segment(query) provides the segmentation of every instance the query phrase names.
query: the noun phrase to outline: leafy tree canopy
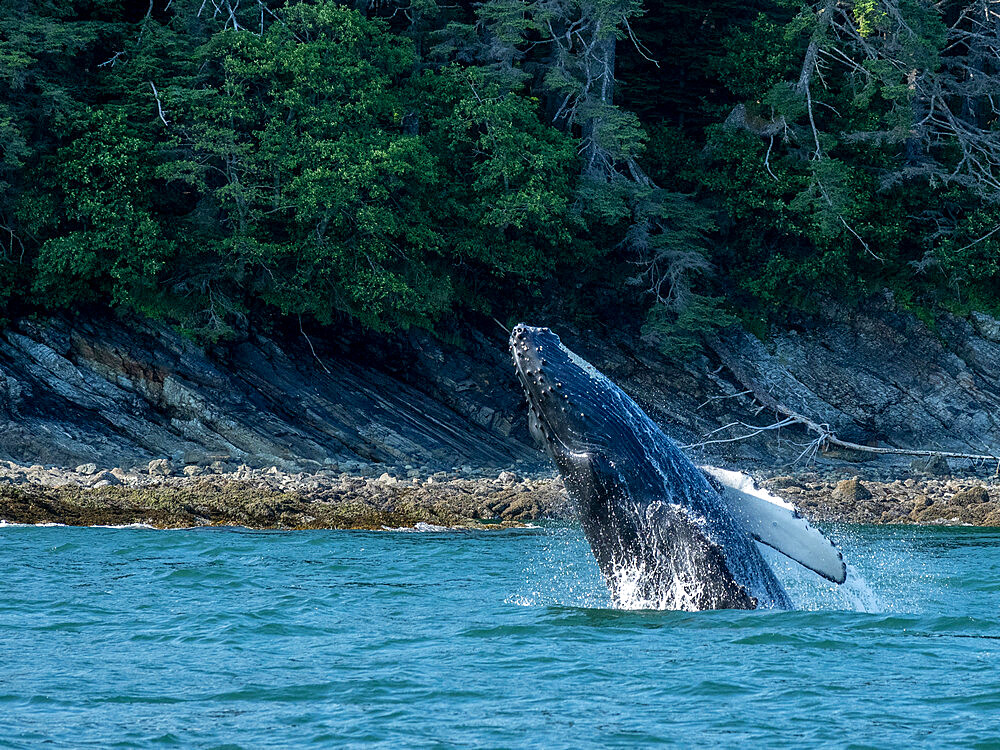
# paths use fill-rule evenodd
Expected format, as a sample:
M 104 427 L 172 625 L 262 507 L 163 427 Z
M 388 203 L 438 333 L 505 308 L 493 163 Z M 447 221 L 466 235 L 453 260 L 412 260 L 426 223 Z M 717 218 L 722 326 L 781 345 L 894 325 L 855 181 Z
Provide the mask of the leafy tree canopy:
M 610 308 L 633 320 L 671 356 L 697 350 L 698 341 L 737 320 L 810 308 L 825 295 L 862 295 L 887 286 L 913 305 L 995 308 L 1000 271 L 1000 146 L 995 93 L 1000 87 L 1000 21 L 988 4 L 882 0 L 643 3 L 636 0 L 487 0 L 481 3 L 424 0 L 261 0 L 254 4 L 173 0 L 133 6 L 107 0 L 0 1 L 0 314 L 94 304 L 156 316 L 206 339 L 235 336 L 256 319 L 306 316 L 324 325 L 348 318 L 378 331 L 433 323 L 458 309 L 518 315 L 545 289 L 547 304 L 566 315 Z

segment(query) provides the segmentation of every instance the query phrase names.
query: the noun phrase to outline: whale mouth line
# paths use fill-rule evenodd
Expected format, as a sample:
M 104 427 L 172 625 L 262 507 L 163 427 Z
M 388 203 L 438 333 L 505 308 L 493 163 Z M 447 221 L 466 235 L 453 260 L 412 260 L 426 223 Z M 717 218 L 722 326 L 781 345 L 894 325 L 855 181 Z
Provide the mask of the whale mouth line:
M 542 429 L 542 435 L 549 444 L 558 443 L 564 451 L 575 453 L 564 441 L 545 414 L 541 403 L 536 398 L 529 385 L 529 379 L 525 369 L 525 364 L 517 354 L 515 348 L 512 344 L 510 347 L 516 371 L 526 397 L 531 415 L 535 417 Z
M 595 446 L 584 440 L 579 447 L 572 447 L 555 428 L 547 415 L 541 402 L 536 397 L 529 385 L 530 378 L 525 370 L 526 365 L 517 354 L 514 345 L 510 345 L 516 373 L 521 384 L 528 404 L 530 416 L 534 416 L 540 427 L 542 435 L 549 446 L 558 446 L 567 456 L 584 456 L 594 450 Z

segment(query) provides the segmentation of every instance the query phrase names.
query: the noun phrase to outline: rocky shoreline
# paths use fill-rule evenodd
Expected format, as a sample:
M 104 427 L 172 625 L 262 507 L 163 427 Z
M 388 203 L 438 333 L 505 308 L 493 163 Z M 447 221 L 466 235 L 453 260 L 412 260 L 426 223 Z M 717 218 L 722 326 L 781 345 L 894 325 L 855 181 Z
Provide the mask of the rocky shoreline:
M 10 523 L 61 523 L 69 525 L 115 525 L 142 524 L 165 529 L 228 524 L 258 529 L 380 529 L 411 528 L 421 523 L 447 527 L 505 528 L 541 518 L 569 518 L 569 504 L 561 483 L 551 478 L 518 476 L 508 471 L 471 477 L 472 471 L 438 472 L 417 477 L 414 469 L 375 475 L 375 468 L 362 467 L 363 474 L 322 470 L 312 473 L 286 473 L 274 467 L 264 470 L 245 467 L 187 467 L 176 476 L 167 460 L 153 460 L 145 470 L 99 469 L 92 464 L 69 470 L 0 462 L 0 520 Z
M 60 523 L 70 525 L 115 525 L 142 524 L 164 529 L 229 524 L 258 529 L 394 529 L 426 524 L 445 527 L 506 528 L 541 519 L 570 519 L 573 513 L 560 479 L 549 475 L 522 476 L 510 471 L 490 472 L 461 467 L 453 471 L 428 474 L 413 468 L 395 470 L 368 464 L 347 473 L 326 469 L 311 473 L 229 466 L 222 463 L 209 467 L 189 466 L 178 471 L 162 458 L 138 469 L 100 469 L 94 464 L 81 465 L 74 470 L 0 462 L 0 521 L 11 523 Z M 761 484 L 797 505 L 803 514 L 814 521 L 854 523 L 1000 526 L 1000 478 L 914 476 L 904 479 L 845 477 L 843 470 L 828 473 L 804 472 L 791 476 L 760 477 Z
M 917 477 L 890 480 L 822 477 L 816 474 L 804 474 L 793 477 L 777 476 L 762 482 L 772 492 L 795 504 L 803 515 L 812 520 L 847 523 L 1000 526 L 1000 481 L 995 477 L 988 479 L 943 477 L 933 478 Z

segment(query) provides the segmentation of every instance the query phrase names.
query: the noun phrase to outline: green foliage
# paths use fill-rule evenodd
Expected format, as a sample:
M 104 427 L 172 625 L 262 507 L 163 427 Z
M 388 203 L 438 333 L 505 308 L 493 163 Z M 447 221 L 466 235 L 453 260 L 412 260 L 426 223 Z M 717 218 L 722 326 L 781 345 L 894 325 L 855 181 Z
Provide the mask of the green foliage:
M 207 26 L 193 1 L 177 0 L 172 14 L 148 16 L 133 24 L 69 23 L 78 50 L 113 35 L 111 61 L 74 80 L 73 94 L 91 93 L 93 104 L 65 107 L 60 142 L 32 154 L 12 96 L 0 100 L 0 126 L 11 134 L 0 156 L 0 178 L 21 179 L 0 215 L 17 230 L 10 238 L 16 250 L 27 239 L 32 289 L 49 307 L 99 301 L 171 320 L 194 335 L 210 338 L 234 334 L 260 309 L 330 322 L 345 315 L 376 329 L 429 324 L 457 304 L 484 305 L 483 293 L 498 294 L 503 286 L 545 277 L 581 251 L 572 241 L 583 224 L 571 210 L 577 146 L 572 138 L 542 121 L 537 99 L 502 86 L 482 69 L 456 66 L 429 68 L 422 63 L 415 40 L 336 2 L 289 3 L 253 26 L 247 18 Z M 0 72 L 11 81 L 33 64 L 32 57 L 6 48 Z M 58 34 L 56 22 L 38 17 L 25 26 L 38 33 Z M 0 266 L 0 291 L 13 286 L 10 260 Z M 52 73 L 70 65 L 63 57 Z
M 108 299 L 114 304 L 140 309 L 165 261 L 172 253 L 171 243 L 162 236 L 158 223 L 150 209 L 148 184 L 147 143 L 131 135 L 122 113 L 107 109 L 101 111 L 88 110 L 80 123 L 78 134 L 67 146 L 59 150 L 49 166 L 59 186 L 58 200 L 61 209 L 53 218 L 63 231 L 42 242 L 34 263 L 36 272 L 33 288 L 57 307 L 80 301 Z
M 822 5 L 776 0 L 761 3 L 534 0 L 386 3 L 277 0 L 210 14 L 195 0 L 132 7 L 108 0 L 0 2 L 0 311 L 100 305 L 156 316 L 199 338 L 238 336 L 249 323 L 279 316 L 307 317 L 326 324 L 348 319 L 378 330 L 430 325 L 454 311 L 474 309 L 505 317 L 539 304 L 585 317 L 598 301 L 636 319 L 669 356 L 686 356 L 722 326 L 813 307 L 822 296 L 859 297 L 887 287 L 913 309 L 995 307 L 1000 276 L 999 193 L 991 188 L 991 48 L 959 6 L 916 0 L 858 0 L 832 7 L 842 25 L 834 32 Z M 919 130 L 928 117 L 928 90 L 986 150 L 972 153 L 939 123 Z M 803 78 L 803 61 L 818 47 L 819 66 Z
M 751 100 L 783 83 L 794 74 L 796 64 L 800 63 L 801 45 L 798 41 L 797 28 L 764 14 L 759 14 L 745 27 L 737 26 L 719 40 L 723 54 L 711 60 L 712 71 L 725 81 L 726 88 L 741 100 Z
M 707 342 L 720 331 L 739 322 L 738 318 L 728 311 L 726 301 L 717 297 L 697 295 L 678 313 L 669 310 L 665 305 L 656 304 L 652 307 L 642 328 L 643 337 L 657 346 L 666 357 L 677 360 L 687 360 L 701 352 Z
M 854 5 L 853 11 L 859 32 L 862 37 L 869 37 L 876 33 L 885 26 L 888 20 L 888 13 L 882 8 L 877 0 L 858 0 Z
M 562 248 L 572 243 L 572 230 L 579 224 L 569 211 L 576 148 L 572 139 L 540 122 L 534 102 L 493 82 L 481 71 L 449 67 L 440 77 L 449 92 L 448 109 L 431 135 L 444 134 L 451 152 L 468 160 L 471 165 L 460 194 L 453 194 L 455 210 L 462 210 L 464 224 L 475 231 L 457 240 L 462 259 L 471 258 L 504 274 L 510 273 L 527 278 L 538 278 L 551 272 Z M 486 245 L 481 240 L 484 234 L 495 239 Z
M 177 110 L 175 145 L 191 155 L 173 177 L 200 191 L 204 210 L 214 217 L 209 229 L 231 279 L 240 283 L 239 294 L 264 301 L 286 314 L 308 314 L 330 323 L 336 313 L 346 313 L 373 327 L 424 323 L 448 305 L 449 280 L 436 277 L 427 262 L 441 248 L 440 236 L 428 225 L 425 197 L 440 180 L 439 168 L 423 139 L 403 133 L 399 125 L 411 105 L 412 90 L 397 81 L 412 71 L 414 54 L 410 41 L 387 34 L 380 24 L 332 3 L 290 6 L 262 37 L 245 31 L 218 34 L 203 49 L 205 72 L 188 88 L 169 91 Z M 188 272 L 197 277 L 205 271 L 195 263 Z

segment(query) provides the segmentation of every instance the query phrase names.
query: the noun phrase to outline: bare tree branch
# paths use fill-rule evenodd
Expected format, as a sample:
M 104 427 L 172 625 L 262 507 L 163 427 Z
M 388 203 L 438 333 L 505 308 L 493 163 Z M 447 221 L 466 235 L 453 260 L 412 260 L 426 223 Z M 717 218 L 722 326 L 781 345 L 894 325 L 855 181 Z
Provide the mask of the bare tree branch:
M 169 123 L 165 116 L 165 113 L 157 90 L 152 81 L 149 81 L 157 107 L 158 114 L 159 118 L 165 126 L 169 126 Z

